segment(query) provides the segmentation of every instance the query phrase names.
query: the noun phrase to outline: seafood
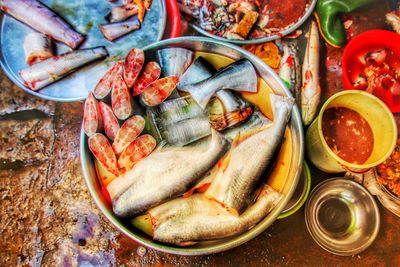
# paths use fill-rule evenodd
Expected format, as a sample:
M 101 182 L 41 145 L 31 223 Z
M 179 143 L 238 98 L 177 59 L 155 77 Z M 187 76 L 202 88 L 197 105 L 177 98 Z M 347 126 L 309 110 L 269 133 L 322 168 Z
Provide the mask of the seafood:
M 156 140 L 150 135 L 147 134 L 140 136 L 132 142 L 125 148 L 121 154 L 118 159 L 118 167 L 124 172 L 128 171 L 132 169 L 136 163 L 148 156 L 153 151 L 157 144 Z
M 28 34 L 25 38 L 23 45 L 26 57 L 26 64 L 30 65 L 34 64 L 49 58 L 53 56 L 51 39 L 45 35 L 37 32 L 33 32 Z
M 217 132 L 213 131 L 213 139 L 210 145 L 207 149 L 195 148 L 174 148 L 168 147 L 155 151 L 146 158 L 137 163 L 134 168 L 119 177 L 109 184 L 107 188 L 110 194 L 112 200 L 114 213 L 118 216 L 123 217 L 131 217 L 140 214 L 153 207 L 171 198 L 182 194 L 195 185 L 216 163 L 229 148 L 229 143 L 225 137 Z
M 301 92 L 301 67 L 298 55 L 298 51 L 297 40 L 295 39 L 293 40 L 282 40 L 281 42 L 283 49 L 283 56 L 280 65 L 279 75 L 296 100 L 296 101 L 300 102 Z
M 237 136 L 230 152 L 229 164 L 225 170 L 220 170 L 215 179 L 205 194 L 206 197 L 215 201 L 225 208 L 234 215 L 242 214 L 247 207 L 255 200 L 257 191 L 263 180 L 262 174 L 271 170 L 274 164 L 276 155 L 279 151 L 282 144 L 287 123 L 290 117 L 294 101 L 293 99 L 271 94 L 271 103 L 273 103 L 273 109 L 274 119 L 273 123 L 262 128 L 254 134 L 239 142 Z
M 113 23 L 116 22 L 120 22 L 125 20 L 137 14 L 138 12 L 138 6 L 135 4 L 127 4 L 125 5 L 113 7 L 111 11 L 107 17 L 108 20 Z
M 228 89 L 236 91 L 247 92 L 257 92 L 257 75 L 251 63 L 246 59 L 241 59 L 227 66 L 220 70 L 215 74 L 211 77 L 203 81 L 185 86 L 184 90 L 189 92 L 191 95 L 202 108 L 205 108 L 207 104 L 213 95 L 218 91 L 224 89 Z
M 147 88 L 148 85 L 155 81 L 159 78 L 161 73 L 161 69 L 158 63 L 154 61 L 149 61 L 145 66 L 137 81 L 134 86 L 133 91 L 133 96 L 139 95 L 139 94 L 143 92 L 143 90 Z
M 141 94 L 141 99 L 144 104 L 148 106 L 153 106 L 158 105 L 163 102 L 163 101 L 169 97 L 176 87 L 177 82 L 178 84 L 179 78 L 176 76 L 170 76 L 155 81 L 148 86 L 147 87 Z
M 140 74 L 142 68 L 145 60 L 145 56 L 143 51 L 140 49 L 134 48 L 129 51 L 129 52 L 126 57 L 124 63 L 124 79 L 128 88 L 132 88 Z
M 73 49 L 76 49 L 84 41 L 85 37 L 81 34 L 73 30 L 69 24 L 44 5 L 38 1 L 32 0 L 0 0 L 0 9 L 20 21 L 28 25 L 34 29 L 56 40 L 66 44 Z
M 164 77 L 173 76 L 180 77 L 185 71 L 189 67 L 193 60 L 193 55 L 194 55 L 192 51 L 184 48 L 165 48 L 157 51 L 157 59 L 160 64 L 162 73 Z
M 135 115 L 125 121 L 119 130 L 116 136 L 112 145 L 113 151 L 114 151 L 116 155 L 120 155 L 128 145 L 134 141 L 139 135 L 143 130 L 145 125 L 145 121 L 143 117 L 139 115 Z
M 309 125 L 314 118 L 317 111 L 320 100 L 321 90 L 319 82 L 319 70 L 320 48 L 319 35 L 318 31 L 318 27 L 315 21 L 312 21 L 310 27 L 308 41 L 303 63 L 302 76 L 302 80 L 303 82 L 301 92 L 301 110 L 303 122 L 305 125 Z
M 191 243 L 204 240 L 214 240 L 242 233 L 246 231 L 265 217 L 279 202 L 282 198 L 282 195 L 269 186 L 264 184 L 255 203 L 250 207 L 239 217 L 234 216 L 224 210 L 223 208 L 212 201 L 206 199 L 200 194 L 195 194 L 188 198 L 178 198 L 165 203 L 150 210 L 147 215 L 138 217 L 130 221 L 135 225 L 149 224 L 145 221 L 151 222 L 152 235 L 153 239 L 162 242 L 179 245 Z
M 198 83 L 212 76 L 217 70 L 206 60 L 202 57 L 197 57 L 194 61 L 184 73 L 180 78 L 179 82 L 177 86 L 178 90 L 185 91 L 185 87 L 190 84 Z M 241 107 L 237 97 L 233 95 L 233 93 L 227 90 L 221 90 L 216 93 L 217 96 L 223 104 L 226 112 L 232 112 L 237 110 Z
M 110 93 L 112 88 L 112 86 L 117 75 L 122 73 L 123 61 L 118 61 L 109 69 L 99 81 L 94 90 L 94 96 L 98 99 L 103 99 L 107 97 Z
M 103 121 L 103 126 L 105 133 L 109 139 L 114 140 L 120 128 L 118 121 L 113 112 L 110 106 L 105 103 L 100 101 L 99 103 L 99 107 Z
M 116 176 L 120 175 L 117 166 L 117 162 L 116 157 L 110 144 L 108 140 L 103 134 L 99 133 L 96 133 L 89 137 L 88 144 L 90 150 L 94 156 L 105 169 Z
M 92 48 L 84 49 L 68 52 L 58 56 L 54 56 L 29 67 L 19 71 L 19 74 L 22 78 L 26 86 L 35 91 L 40 89 L 62 78 L 68 74 L 74 71 L 78 68 L 89 63 L 103 58 L 109 55 L 105 47 L 96 47 Z
M 211 0 L 196 1 L 192 0 L 181 0 L 180 8 L 182 12 L 187 14 L 195 19 L 195 23 L 201 28 L 216 36 L 239 40 L 262 38 L 273 35 L 277 35 L 298 21 L 304 14 L 309 7 L 310 1 L 304 0 L 293 0 L 289 2 L 278 0 L 261 1 Z
M 227 128 L 232 127 L 245 120 L 251 115 L 253 111 L 252 107 L 243 105 L 241 108 L 239 102 L 234 97 L 232 101 L 235 105 L 230 106 L 232 107 L 227 106 L 233 111 L 228 110 L 224 104 L 219 98 L 219 97 L 212 100 L 207 107 L 208 115 L 211 126 L 215 129 L 219 131 L 223 130 Z M 219 92 L 225 92 L 223 90 Z
M 131 96 L 127 87 L 124 80 L 120 74 L 117 74 L 114 82 L 112 88 L 111 95 L 111 99 L 112 109 L 115 115 L 118 119 L 123 120 L 127 119 L 132 113 L 133 109 Z
M 399 34 L 400 34 L 400 11 L 392 11 L 394 12 L 387 13 L 386 16 L 386 21 L 393 29 L 393 30 Z
M 182 75 L 179 80 L 177 87 L 178 90 L 184 91 L 186 86 L 191 84 L 200 82 L 212 76 L 216 71 L 216 69 L 206 60 L 202 57 L 201 56 L 197 58 L 193 61 L 193 62 L 186 70 Z
M 186 145 L 195 141 L 211 134 L 211 127 L 208 119 L 205 115 L 201 117 L 197 117 L 191 118 L 174 123 L 158 129 L 160 132 L 162 139 L 167 141 L 168 144 L 180 147 Z
M 117 176 L 109 171 L 104 167 L 102 163 L 100 163 L 95 157 L 94 162 L 95 168 L 98 180 L 100 181 L 101 185 L 106 186 L 113 180 L 117 177 Z
M 88 136 L 90 136 L 97 132 L 102 131 L 103 127 L 103 122 L 99 106 L 97 101 L 92 92 L 89 92 L 88 96 L 85 102 L 84 107 L 83 125 L 84 131 Z
M 125 21 L 99 25 L 99 27 L 102 33 L 107 40 L 112 41 L 125 35 L 133 31 L 140 29 L 141 25 L 138 19 L 134 18 L 135 19 L 130 19 Z

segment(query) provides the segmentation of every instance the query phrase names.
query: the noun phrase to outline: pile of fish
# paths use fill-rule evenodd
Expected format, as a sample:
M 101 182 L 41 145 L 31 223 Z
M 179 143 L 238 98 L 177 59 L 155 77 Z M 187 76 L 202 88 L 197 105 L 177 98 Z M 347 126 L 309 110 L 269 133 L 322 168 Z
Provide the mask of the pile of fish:
M 264 178 L 271 170 L 281 146 L 294 101 L 290 98 L 274 95 L 270 95 L 273 104 L 274 122 L 269 121 L 250 103 L 242 98 L 237 92 L 257 92 L 257 73 L 249 60 L 241 59 L 217 71 L 205 58 L 195 56 L 193 51 L 178 47 L 170 47 L 157 50 L 154 58 L 146 59 L 143 50 L 133 48 L 123 61 L 119 61 L 106 72 L 85 102 L 83 127 L 88 137 L 88 145 L 94 157 L 97 174 L 102 187 L 109 193 L 114 213 L 121 218 L 133 218 L 132 223 L 142 230 L 153 228 L 152 237 L 161 242 L 183 245 L 203 240 L 217 239 L 244 232 L 265 217 L 283 196 L 266 184 Z M 147 113 L 138 115 L 144 107 Z
M 108 53 L 105 47 L 98 47 L 75 50 L 84 42 L 86 37 L 73 29 L 66 21 L 40 2 L 35 0 L 0 0 L 0 9 L 4 12 L 29 26 L 35 31 L 28 34 L 25 38 L 23 45 L 26 57 L 26 63 L 30 66 L 19 71 L 19 74 L 24 81 L 24 85 L 35 91 L 40 89 L 60 79 L 73 72 L 79 68 L 92 62 L 107 57 Z M 151 6 L 151 1 L 145 0 L 124 0 L 123 5 L 114 7 L 106 18 L 112 23 L 99 25 L 102 32 L 107 39 L 112 41 L 132 31 L 140 28 L 140 24 L 143 20 L 146 12 Z M 60 42 L 65 44 L 75 51 L 71 51 L 60 55 L 55 55 L 52 40 Z M 138 17 L 131 19 L 135 14 Z

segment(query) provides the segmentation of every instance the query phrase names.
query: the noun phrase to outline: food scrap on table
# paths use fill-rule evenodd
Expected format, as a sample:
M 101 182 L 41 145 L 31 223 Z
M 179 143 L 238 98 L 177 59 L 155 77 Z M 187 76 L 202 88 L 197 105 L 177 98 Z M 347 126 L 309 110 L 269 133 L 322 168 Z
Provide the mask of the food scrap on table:
M 387 188 L 391 193 L 400 198 L 400 140 L 398 140 L 395 148 L 390 157 L 386 161 L 381 164 L 377 166 L 377 171 L 378 177 L 377 175 L 378 182 Z

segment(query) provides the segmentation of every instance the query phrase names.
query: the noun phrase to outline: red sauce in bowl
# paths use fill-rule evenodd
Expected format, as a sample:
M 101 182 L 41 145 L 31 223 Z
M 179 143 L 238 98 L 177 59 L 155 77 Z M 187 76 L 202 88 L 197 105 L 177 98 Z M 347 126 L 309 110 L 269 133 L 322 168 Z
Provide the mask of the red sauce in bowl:
M 356 111 L 342 107 L 328 108 L 323 114 L 322 129 L 325 140 L 332 151 L 339 157 L 347 162 L 354 164 L 362 164 L 367 161 L 372 152 L 374 142 L 372 129 L 365 119 Z

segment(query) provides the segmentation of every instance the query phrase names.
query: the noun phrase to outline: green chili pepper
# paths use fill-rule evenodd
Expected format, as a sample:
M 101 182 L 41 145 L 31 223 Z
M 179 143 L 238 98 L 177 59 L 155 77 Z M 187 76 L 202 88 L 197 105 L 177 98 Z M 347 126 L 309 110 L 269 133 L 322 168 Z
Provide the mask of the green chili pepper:
M 346 41 L 346 32 L 343 23 L 340 18 L 340 13 L 349 13 L 354 11 L 357 9 L 373 2 L 373 0 L 318 0 L 316 8 L 317 18 L 318 24 L 322 35 L 327 42 L 331 45 L 335 47 L 341 47 Z

